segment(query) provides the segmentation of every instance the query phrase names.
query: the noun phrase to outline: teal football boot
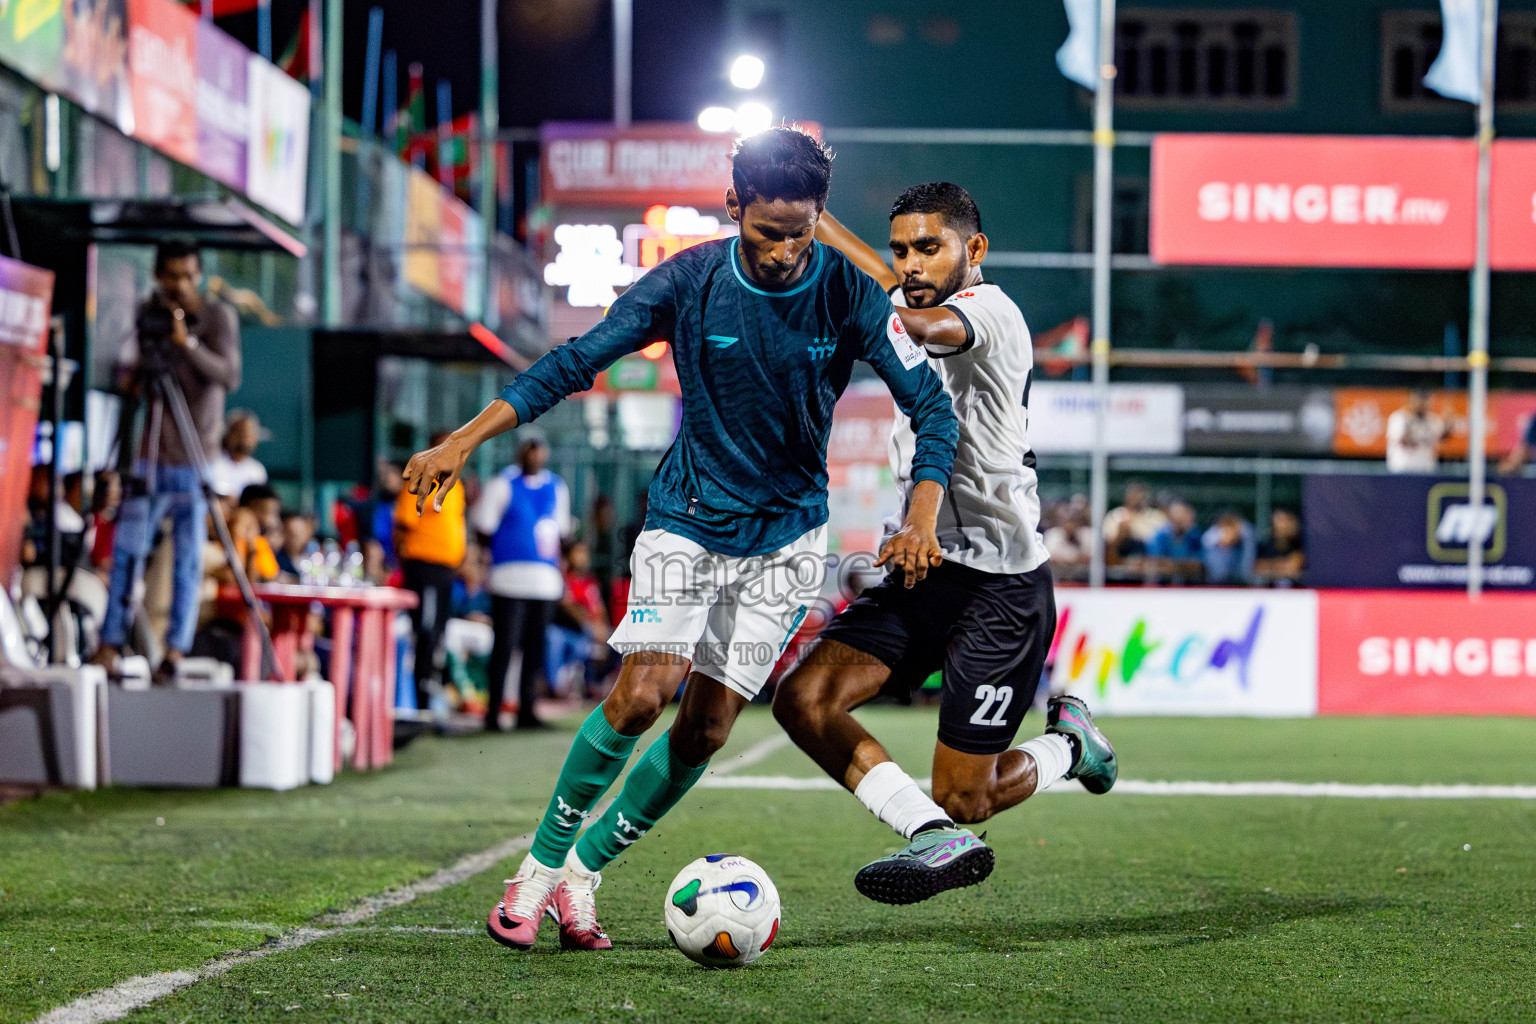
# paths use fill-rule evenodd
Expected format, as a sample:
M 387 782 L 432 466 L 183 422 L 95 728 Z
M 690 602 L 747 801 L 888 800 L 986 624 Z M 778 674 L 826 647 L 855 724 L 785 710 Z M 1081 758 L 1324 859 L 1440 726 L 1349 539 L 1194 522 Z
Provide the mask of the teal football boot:
M 861 894 L 877 902 L 898 905 L 920 902 L 949 889 L 978 884 L 989 876 L 994 866 L 994 853 L 983 840 L 968 829 L 946 825 L 917 833 L 903 849 L 867 864 L 855 875 L 855 886 Z
M 1065 777 L 1078 780 L 1092 794 L 1105 794 L 1112 788 L 1118 776 L 1118 765 L 1113 747 L 1101 731 L 1096 727 L 1085 703 L 1077 697 L 1066 695 L 1051 698 L 1048 703 L 1047 732 L 1060 734 L 1068 738 L 1073 750 L 1073 763 Z

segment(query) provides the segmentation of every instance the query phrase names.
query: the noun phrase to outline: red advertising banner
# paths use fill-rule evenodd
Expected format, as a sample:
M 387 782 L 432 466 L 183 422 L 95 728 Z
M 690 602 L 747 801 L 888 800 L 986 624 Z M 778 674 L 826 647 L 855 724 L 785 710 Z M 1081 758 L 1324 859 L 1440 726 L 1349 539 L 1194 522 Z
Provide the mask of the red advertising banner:
M 1342 387 L 1334 389 L 1335 427 L 1332 448 L 1334 454 L 1341 457 L 1380 458 L 1385 457 L 1387 420 L 1393 412 L 1408 405 L 1409 390 L 1405 388 Z M 1502 457 L 1523 439 L 1525 428 L 1536 413 L 1536 391 L 1494 391 L 1489 393 L 1488 422 L 1486 434 L 1487 452 L 1492 457 Z M 1429 410 L 1443 419 L 1450 432 L 1437 450 L 1441 458 L 1466 458 L 1470 436 L 1467 392 L 1462 390 L 1435 390 L 1430 392 Z
M 1536 270 L 1536 140 L 1499 140 L 1493 144 L 1490 207 L 1490 260 L 1493 268 L 1503 270 Z
M 688 123 L 651 123 L 620 129 L 605 123 L 548 123 L 541 128 L 542 168 L 541 201 L 553 205 L 646 206 L 655 203 L 691 205 L 712 209 L 720 206 L 731 179 L 730 153 L 735 139 L 729 134 L 705 132 Z
M 1387 422 L 1392 413 L 1407 406 L 1410 396 L 1409 388 L 1342 388 L 1334 389 L 1335 415 L 1334 454 L 1341 457 L 1385 458 L 1387 444 L 1386 435 Z M 1437 390 L 1430 393 L 1429 410 L 1443 421 L 1449 432 L 1437 449 L 1440 458 L 1466 458 L 1470 433 L 1467 392 L 1458 390 Z
M 198 128 L 197 115 L 198 72 L 197 61 L 197 15 L 171 0 L 128 0 L 129 27 L 128 44 L 130 77 L 136 126 L 135 135 L 173 158 L 190 165 L 196 165 Z
M 647 207 L 653 204 L 690 205 L 709 212 L 720 209 L 731 180 L 730 154 L 736 140 L 732 133 L 710 133 L 686 122 L 651 122 L 620 129 L 603 122 L 550 122 L 541 127 L 542 169 L 541 202 L 551 205 L 570 205 Z M 820 125 L 807 123 L 797 126 L 819 139 Z
M 1475 145 L 1471 140 L 1395 137 L 1163 134 L 1154 140 L 1152 160 L 1151 254 L 1159 263 L 1178 264 L 1461 269 L 1472 266 L 1475 243 Z
M 40 400 L 41 368 L 46 346 L 54 273 L 0 256 L 0 584 L 8 583 L 19 560 L 22 535 L 26 520 L 32 448 Z
M 466 222 L 471 212 L 446 191 L 442 191 L 438 214 L 439 276 L 437 299 L 451 309 L 461 312 L 465 311 L 467 262 L 466 245 Z
M 1536 715 L 1536 599 L 1528 595 L 1486 594 L 1475 605 L 1463 594 L 1319 591 L 1319 714 L 1468 715 Z

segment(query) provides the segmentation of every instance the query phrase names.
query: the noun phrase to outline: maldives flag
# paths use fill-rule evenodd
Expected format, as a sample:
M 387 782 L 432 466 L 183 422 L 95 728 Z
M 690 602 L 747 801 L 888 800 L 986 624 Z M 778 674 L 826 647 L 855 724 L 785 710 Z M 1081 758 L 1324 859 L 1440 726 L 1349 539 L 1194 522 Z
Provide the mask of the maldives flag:
M 314 25 L 310 10 L 306 9 L 301 15 L 299 25 L 291 41 L 276 62 L 289 76 L 299 81 L 308 81 L 315 38 Z M 245 2 L 245 0 L 230 0 L 230 2 Z

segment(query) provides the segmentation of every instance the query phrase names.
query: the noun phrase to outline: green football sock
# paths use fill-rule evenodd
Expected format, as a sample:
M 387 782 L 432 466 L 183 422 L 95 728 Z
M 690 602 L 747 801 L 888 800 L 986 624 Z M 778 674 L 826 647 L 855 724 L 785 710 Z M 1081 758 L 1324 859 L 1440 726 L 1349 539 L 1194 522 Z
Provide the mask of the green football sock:
M 679 802 L 705 772 L 708 762 L 696 767 L 685 766 L 671 751 L 669 730 L 652 744 L 629 774 L 619 796 L 600 820 L 582 835 L 577 845 L 577 856 L 588 870 L 599 871 L 637 840 Z
M 621 773 L 640 737 L 620 734 L 607 722 L 601 705 L 585 720 L 570 748 L 549 805 L 538 827 L 531 851 L 536 860 L 548 867 L 562 867 L 582 823 L 599 800 Z

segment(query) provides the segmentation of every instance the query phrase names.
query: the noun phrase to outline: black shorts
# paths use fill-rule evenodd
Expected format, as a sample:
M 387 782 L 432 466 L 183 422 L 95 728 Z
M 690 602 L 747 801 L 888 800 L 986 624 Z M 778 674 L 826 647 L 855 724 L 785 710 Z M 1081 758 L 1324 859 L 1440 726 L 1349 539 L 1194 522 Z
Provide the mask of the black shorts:
M 893 671 L 881 693 L 906 699 L 934 672 L 942 670 L 943 682 L 938 739 L 948 746 L 966 753 L 995 754 L 1008 749 L 1036 693 L 1056 626 L 1053 581 L 1048 562 L 1027 573 L 1008 575 L 989 573 L 946 561 L 910 590 L 895 572 L 852 602 L 819 634 L 819 639 L 836 641 L 877 658 Z

